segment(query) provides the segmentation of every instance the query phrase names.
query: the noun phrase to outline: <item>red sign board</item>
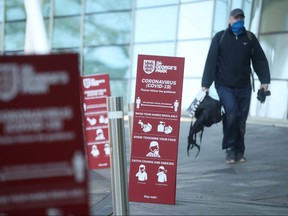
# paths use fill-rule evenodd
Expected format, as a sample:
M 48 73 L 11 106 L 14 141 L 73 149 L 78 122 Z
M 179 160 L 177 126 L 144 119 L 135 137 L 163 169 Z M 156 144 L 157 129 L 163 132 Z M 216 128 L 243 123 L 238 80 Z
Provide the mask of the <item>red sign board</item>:
M 182 91 L 184 68 L 184 58 L 161 56 L 139 55 L 138 60 L 135 101 L 132 140 L 130 165 L 129 186 L 129 200 L 132 201 L 169 204 L 175 204 L 176 190 L 176 181 L 179 129 L 180 125 Z
M 85 133 L 86 143 L 86 150 L 88 161 L 89 168 L 91 169 L 110 168 L 110 152 L 108 132 L 108 122 L 107 109 L 106 98 L 111 95 L 110 91 L 109 78 L 109 74 L 103 74 L 97 75 L 87 76 L 81 77 L 82 93 L 82 98 L 83 116 Z
M 0 56 L 0 63 L 0 215 L 85 215 L 89 214 L 88 186 L 87 171 L 85 164 L 85 153 L 83 139 L 80 97 L 78 54 L 56 54 L 55 55 L 23 56 Z

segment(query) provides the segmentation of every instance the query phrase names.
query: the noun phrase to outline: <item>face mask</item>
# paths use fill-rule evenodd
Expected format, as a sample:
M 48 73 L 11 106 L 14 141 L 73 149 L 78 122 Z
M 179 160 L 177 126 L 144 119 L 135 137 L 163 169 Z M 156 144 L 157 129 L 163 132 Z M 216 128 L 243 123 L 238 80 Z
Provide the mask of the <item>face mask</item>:
M 156 155 L 160 154 L 159 153 L 159 150 L 157 149 L 155 149 L 153 153 Z
M 243 31 L 244 26 L 244 22 L 243 20 L 239 20 L 237 21 L 231 25 L 231 28 L 234 34 L 238 35 L 242 33 Z

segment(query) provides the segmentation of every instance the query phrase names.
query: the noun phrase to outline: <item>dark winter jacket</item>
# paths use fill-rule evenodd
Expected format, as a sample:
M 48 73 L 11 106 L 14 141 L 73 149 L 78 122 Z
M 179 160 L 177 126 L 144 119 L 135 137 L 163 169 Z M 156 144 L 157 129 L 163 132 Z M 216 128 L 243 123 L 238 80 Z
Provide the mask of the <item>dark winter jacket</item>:
M 214 36 L 207 56 L 202 81 L 202 87 L 209 88 L 215 80 L 215 87 L 219 86 L 223 86 L 235 88 L 242 88 L 251 85 L 250 80 L 251 68 L 250 66 L 252 61 L 253 68 L 262 84 L 270 84 L 270 73 L 267 59 L 260 45 L 258 40 L 254 34 L 250 32 L 250 40 L 247 34 L 245 28 L 242 34 L 235 36 L 230 27 L 225 31 L 220 31 Z M 221 40 L 221 34 L 224 34 L 223 38 Z

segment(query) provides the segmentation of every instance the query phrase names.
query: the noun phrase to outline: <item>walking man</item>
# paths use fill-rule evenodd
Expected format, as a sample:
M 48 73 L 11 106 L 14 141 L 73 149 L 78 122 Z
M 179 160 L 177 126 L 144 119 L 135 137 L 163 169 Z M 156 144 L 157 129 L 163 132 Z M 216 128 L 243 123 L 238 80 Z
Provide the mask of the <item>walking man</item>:
M 222 148 L 226 154 L 226 163 L 230 164 L 238 162 L 245 162 L 246 158 L 244 157 L 245 149 L 244 139 L 246 128 L 246 121 L 248 116 L 252 89 L 250 76 L 252 73 L 250 65 L 252 61 L 253 68 L 257 75 L 261 83 L 260 88 L 267 92 L 270 81 L 270 72 L 267 59 L 259 42 L 255 35 L 245 29 L 244 24 L 245 15 L 241 9 L 238 8 L 231 11 L 230 15 L 228 28 L 215 34 L 212 40 L 207 57 L 202 79 L 202 90 L 207 92 L 214 81 L 219 98 L 224 108 L 225 113 L 223 117 L 223 135 Z

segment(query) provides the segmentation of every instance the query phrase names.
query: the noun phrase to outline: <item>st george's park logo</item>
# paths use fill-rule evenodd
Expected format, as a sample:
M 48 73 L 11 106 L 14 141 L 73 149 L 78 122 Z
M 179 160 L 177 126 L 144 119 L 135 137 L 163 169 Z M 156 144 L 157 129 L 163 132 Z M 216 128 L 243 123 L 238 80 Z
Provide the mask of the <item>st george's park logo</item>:
M 1 64 L 0 79 L 0 100 L 5 101 L 3 102 L 9 101 L 17 95 L 19 90 L 20 80 L 18 75 L 17 74 L 17 66 L 13 64 Z
M 162 61 L 148 60 L 143 60 L 143 69 L 146 74 L 150 74 L 154 72 L 159 73 L 168 73 L 168 71 L 175 71 L 177 70 L 177 66 L 171 65 L 164 65 Z
M 0 101 L 7 102 L 13 100 L 18 94 L 27 95 L 44 95 L 50 93 L 50 87 L 53 85 L 65 85 L 69 83 L 69 76 L 67 71 L 47 71 L 39 73 L 34 69 L 33 65 L 27 64 L 5 63 L 0 64 Z
M 156 63 L 155 60 L 144 60 L 143 63 L 143 69 L 145 73 L 150 74 L 154 72 Z

